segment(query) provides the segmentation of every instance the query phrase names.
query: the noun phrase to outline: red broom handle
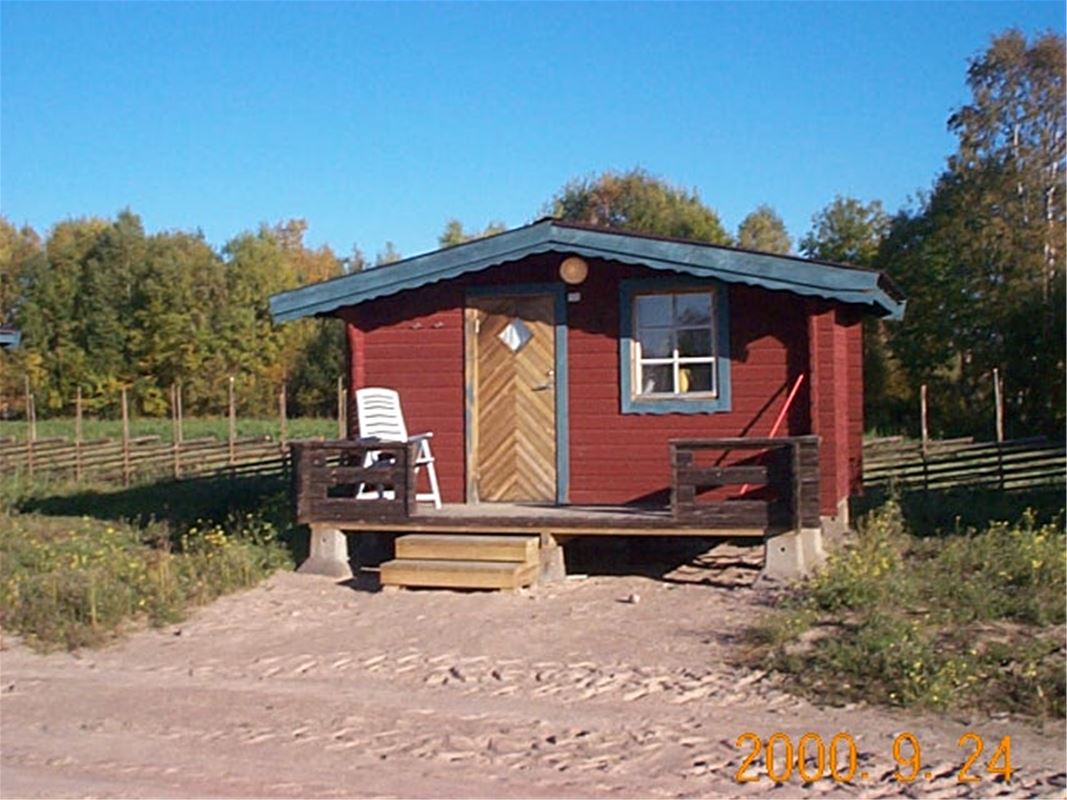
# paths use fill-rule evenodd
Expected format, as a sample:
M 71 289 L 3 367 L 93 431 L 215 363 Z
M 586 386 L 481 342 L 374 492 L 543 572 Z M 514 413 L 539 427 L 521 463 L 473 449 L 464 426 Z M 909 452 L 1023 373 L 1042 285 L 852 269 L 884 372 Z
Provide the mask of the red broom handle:
M 769 437 L 772 438 L 776 435 L 805 378 L 804 373 L 801 373 L 796 380 L 785 401 L 769 433 Z M 745 483 L 740 490 L 740 495 L 744 495 L 749 490 L 749 484 Z

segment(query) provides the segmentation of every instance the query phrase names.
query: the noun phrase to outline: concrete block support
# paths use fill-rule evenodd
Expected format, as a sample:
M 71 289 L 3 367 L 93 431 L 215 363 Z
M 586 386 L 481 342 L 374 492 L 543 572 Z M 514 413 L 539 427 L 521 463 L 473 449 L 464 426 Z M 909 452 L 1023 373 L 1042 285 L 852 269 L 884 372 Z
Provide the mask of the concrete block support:
M 349 579 L 353 577 L 349 561 L 346 536 L 341 530 L 329 524 L 311 524 L 309 556 L 298 569 L 298 573 L 321 575 L 343 579 Z
M 563 547 L 556 537 L 547 533 L 541 533 L 540 538 L 540 546 L 539 550 L 540 566 L 538 582 L 543 583 L 561 581 L 566 578 L 566 573 Z
M 822 543 L 822 533 L 820 528 L 804 528 L 797 531 L 790 531 L 767 539 L 765 544 L 766 550 L 763 576 L 779 580 L 796 580 L 804 577 L 825 561 L 826 556 Z

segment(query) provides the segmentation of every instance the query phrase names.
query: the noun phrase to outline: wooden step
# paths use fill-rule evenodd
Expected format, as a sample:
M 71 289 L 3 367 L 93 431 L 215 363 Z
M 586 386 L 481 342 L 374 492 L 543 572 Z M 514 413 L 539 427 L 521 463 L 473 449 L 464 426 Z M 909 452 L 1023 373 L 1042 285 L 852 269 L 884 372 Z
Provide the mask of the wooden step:
M 395 545 L 396 559 L 477 561 L 535 563 L 538 557 L 539 540 L 537 536 L 517 536 L 438 534 L 409 534 L 397 538 Z
M 515 589 L 531 584 L 537 575 L 537 564 L 493 561 L 397 559 L 382 564 L 380 570 L 381 585 L 388 586 L 453 588 Z

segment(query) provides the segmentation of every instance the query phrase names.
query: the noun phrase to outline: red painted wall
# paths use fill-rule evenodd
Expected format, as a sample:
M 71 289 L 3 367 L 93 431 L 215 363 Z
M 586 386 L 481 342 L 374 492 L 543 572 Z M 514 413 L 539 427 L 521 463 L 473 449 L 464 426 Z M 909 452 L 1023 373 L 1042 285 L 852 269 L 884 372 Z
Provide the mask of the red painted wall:
M 683 436 L 767 436 L 795 379 L 803 372 L 807 376 L 778 435 L 811 433 L 814 421 L 809 413 L 813 393 L 820 392 L 809 369 L 809 303 L 793 295 L 738 285 L 729 286 L 732 411 L 720 414 L 625 415 L 620 412 L 618 343 L 620 279 L 663 276 L 659 271 L 591 259 L 589 278 L 578 288 L 582 300 L 568 304 L 570 501 L 576 503 L 622 503 L 657 495 L 664 498 L 669 481 L 668 439 Z M 465 449 L 463 307 L 466 286 L 556 282 L 559 254 L 546 254 L 452 281 L 431 285 L 340 312 L 349 328 L 352 387 L 385 385 L 399 390 L 410 431 L 430 430 L 444 501 L 461 503 L 465 496 Z M 819 426 L 846 450 L 823 464 L 824 486 L 832 496 L 849 470 L 847 433 L 838 434 L 832 401 Z M 830 357 L 847 364 L 849 334 L 842 328 L 839 334 L 831 305 L 826 330 Z M 842 365 L 840 389 L 828 382 L 831 399 L 846 401 L 853 388 Z M 849 413 L 842 414 L 847 431 Z
M 849 448 L 849 495 L 862 495 L 863 443 L 864 422 L 863 367 L 863 329 L 861 320 L 852 320 L 847 329 L 848 349 L 848 372 L 849 426 L 848 434 Z
M 839 513 L 839 503 L 862 489 L 862 443 L 863 421 L 862 372 L 862 331 L 859 317 L 843 307 L 824 302 L 810 301 L 808 326 L 813 392 L 813 432 L 820 436 L 821 510 L 824 515 L 835 516 Z

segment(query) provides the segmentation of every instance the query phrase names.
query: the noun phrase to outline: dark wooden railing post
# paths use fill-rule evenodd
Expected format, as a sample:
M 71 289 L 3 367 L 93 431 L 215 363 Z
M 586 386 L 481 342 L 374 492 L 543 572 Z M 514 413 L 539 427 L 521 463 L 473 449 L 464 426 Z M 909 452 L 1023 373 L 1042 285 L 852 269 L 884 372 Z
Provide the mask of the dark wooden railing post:
M 671 476 L 671 510 L 676 521 L 692 524 L 704 524 L 710 527 L 757 526 L 769 529 L 785 526 L 798 530 L 804 527 L 819 527 L 818 437 L 812 436 L 794 437 L 743 437 L 670 440 Z M 697 503 L 697 495 L 701 490 L 741 484 L 743 497 L 749 484 L 770 486 L 776 497 L 773 501 L 732 499 L 714 503 Z M 694 454 L 700 450 L 720 451 L 724 456 L 732 450 L 762 451 L 767 454 L 764 464 L 743 464 L 720 466 L 722 458 L 713 466 L 698 466 Z
M 293 483 L 297 521 L 301 523 L 386 520 L 405 519 L 416 512 L 416 487 L 413 471 L 417 444 L 403 442 L 383 442 L 375 440 L 347 440 L 321 441 L 305 440 L 292 443 Z M 388 492 L 383 489 L 380 497 L 358 497 L 360 486 L 370 489 L 373 495 L 375 487 L 389 487 Z M 368 453 L 378 453 L 373 463 L 365 465 Z

